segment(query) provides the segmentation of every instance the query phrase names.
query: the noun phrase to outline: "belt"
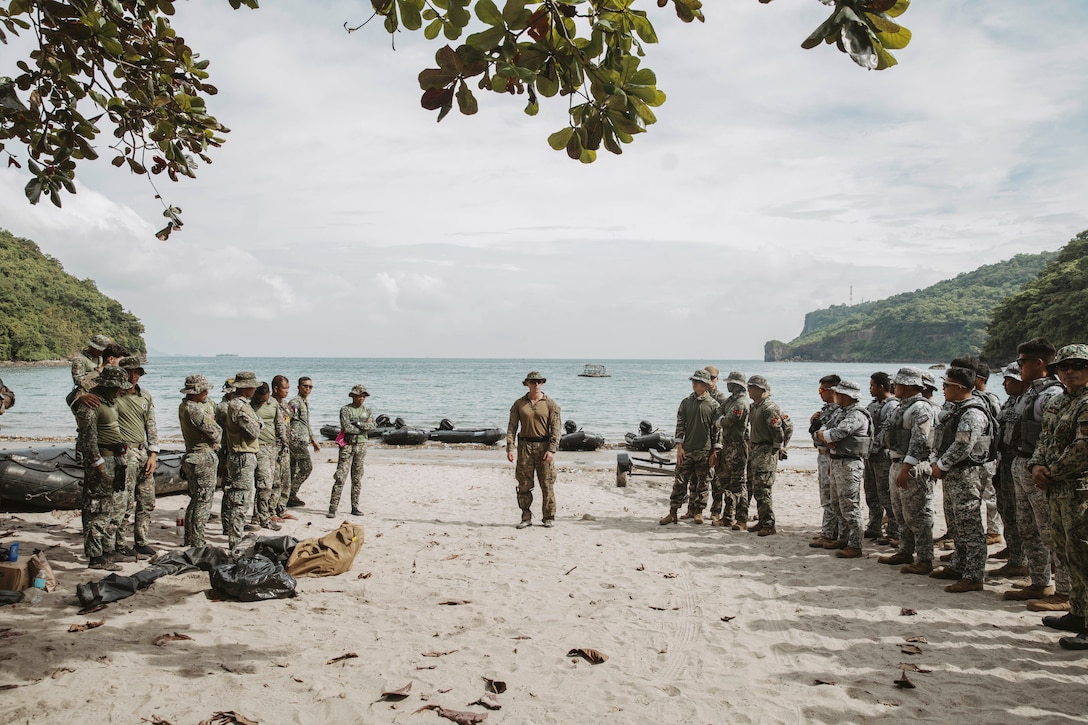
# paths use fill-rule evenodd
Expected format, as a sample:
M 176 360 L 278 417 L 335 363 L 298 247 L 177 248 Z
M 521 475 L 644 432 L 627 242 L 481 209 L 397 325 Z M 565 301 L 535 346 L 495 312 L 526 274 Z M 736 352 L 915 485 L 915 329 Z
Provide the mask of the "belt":
M 905 456 L 897 454 L 890 454 L 890 459 L 895 462 L 898 462 L 904 460 Z
M 754 441 L 750 443 L 753 446 L 774 446 L 773 442 L 754 442 Z
M 540 443 L 549 441 L 550 437 L 547 436 L 543 437 L 519 437 L 519 442 Z

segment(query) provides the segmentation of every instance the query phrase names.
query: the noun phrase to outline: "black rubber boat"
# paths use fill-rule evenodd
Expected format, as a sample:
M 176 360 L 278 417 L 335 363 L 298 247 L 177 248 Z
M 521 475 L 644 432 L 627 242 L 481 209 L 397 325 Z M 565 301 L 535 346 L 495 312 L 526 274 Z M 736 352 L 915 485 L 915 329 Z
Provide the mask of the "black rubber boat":
M 405 427 L 394 429 L 381 438 L 382 442 L 389 445 L 419 445 L 425 443 L 428 438 L 428 431 L 419 428 Z
M 505 439 L 505 432 L 497 428 L 486 428 L 466 429 L 456 428 L 453 422 L 448 419 L 443 419 L 440 423 L 438 428 L 428 433 L 428 440 L 445 443 L 473 443 L 487 445 L 493 445 Z
M 601 447 L 606 440 L 599 434 L 586 432 L 577 428 L 577 424 L 572 420 L 567 420 L 564 425 L 565 434 L 560 438 L 559 449 L 565 451 L 594 451 Z
M 76 461 L 74 447 L 56 446 L 0 451 L 0 506 L 48 510 L 61 509 L 79 509 L 82 505 L 83 466 Z M 160 451 L 154 476 L 156 497 L 188 491 L 188 484 L 182 479 L 180 468 L 183 451 Z
M 639 433 L 628 432 L 625 436 L 625 442 L 627 447 L 633 450 L 642 451 L 656 450 L 662 452 L 672 450 L 675 446 L 675 439 L 671 435 L 655 430 L 649 421 L 644 420 L 640 422 Z

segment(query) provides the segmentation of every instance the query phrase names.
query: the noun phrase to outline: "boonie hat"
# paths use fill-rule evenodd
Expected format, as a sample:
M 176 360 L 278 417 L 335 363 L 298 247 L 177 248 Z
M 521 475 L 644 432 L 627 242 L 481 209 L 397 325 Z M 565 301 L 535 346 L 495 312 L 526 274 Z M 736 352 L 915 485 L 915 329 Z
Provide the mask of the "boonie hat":
M 100 352 L 105 350 L 108 345 L 112 343 L 112 340 L 108 337 L 104 335 L 94 335 L 91 339 L 87 346 Z
M 746 377 L 742 372 L 736 371 L 731 371 L 725 379 L 726 384 L 736 384 L 742 387 L 745 387 L 747 383 Z
M 129 381 L 127 372 L 116 366 L 106 366 L 99 374 L 95 381 L 96 386 L 110 388 L 131 389 L 132 385 Z
M 948 368 L 947 373 L 942 379 L 948 382 L 958 384 L 969 390 L 974 390 L 976 376 L 974 370 L 967 368 L 958 367 Z
M 916 368 L 910 367 L 904 367 L 899 369 L 893 380 L 894 384 L 924 388 L 925 384 L 923 377 L 922 371 Z
M 233 377 L 226 379 L 220 391 L 226 394 L 235 392 L 236 388 L 234 384 L 234 378 Z
M 767 392 L 771 392 L 771 388 L 765 377 L 761 375 L 753 375 L 748 380 L 746 384 L 749 387 L 759 387 Z
M 1056 352 L 1054 360 L 1047 365 L 1048 372 L 1054 372 L 1058 364 L 1067 360 L 1079 360 L 1088 362 L 1088 344 L 1071 344 L 1062 347 Z
M 198 374 L 193 374 L 185 378 L 184 386 L 179 392 L 188 395 L 196 395 L 210 390 L 212 386 L 204 375 Z
M 860 386 L 855 382 L 844 379 L 843 378 L 837 385 L 832 388 L 833 392 L 849 396 L 850 397 L 855 400 L 860 400 Z
M 249 389 L 258 387 L 258 382 L 257 377 L 253 371 L 243 371 L 238 373 L 234 376 L 233 383 L 235 389 Z
M 538 381 L 542 383 L 546 383 L 546 378 L 539 372 L 534 370 L 528 373 L 523 381 L 523 385 L 528 385 L 529 382 L 534 381 Z
M 361 395 L 364 396 L 370 396 L 366 388 L 363 384 L 356 384 L 351 388 L 350 395 L 353 396 Z
M 1018 381 L 1022 381 L 1020 368 L 1018 363 L 1014 361 L 1008 364 L 1002 371 L 1003 378 L 1010 378 Z
M 142 365 L 142 362 L 138 356 L 129 356 L 124 358 L 123 358 L 118 362 L 118 366 L 127 371 L 137 370 L 141 376 L 147 373 L 146 372 Z
M 704 369 L 701 369 L 694 372 L 692 376 L 688 379 L 703 383 L 707 385 L 712 385 L 713 381 L 710 372 Z
M 936 392 L 937 388 L 935 379 L 932 374 L 921 370 L 920 375 L 921 379 L 923 382 L 923 386 L 932 390 Z

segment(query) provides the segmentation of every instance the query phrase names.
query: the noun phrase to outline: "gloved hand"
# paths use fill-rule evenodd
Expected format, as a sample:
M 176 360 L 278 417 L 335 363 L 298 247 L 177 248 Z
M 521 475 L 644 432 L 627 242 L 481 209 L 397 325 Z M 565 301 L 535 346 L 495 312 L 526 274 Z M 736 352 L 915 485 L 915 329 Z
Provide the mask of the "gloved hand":
M 783 448 L 778 450 L 778 460 L 788 460 L 788 454 L 787 449 Z

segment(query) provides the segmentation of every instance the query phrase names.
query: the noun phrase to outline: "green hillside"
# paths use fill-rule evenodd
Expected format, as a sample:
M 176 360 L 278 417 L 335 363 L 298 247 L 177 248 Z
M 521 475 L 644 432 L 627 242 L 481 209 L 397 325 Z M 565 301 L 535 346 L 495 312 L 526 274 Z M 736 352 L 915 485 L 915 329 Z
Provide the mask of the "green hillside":
M 114 300 L 102 294 L 91 279 L 80 280 L 68 274 L 57 260 L 43 253 L 33 241 L 15 237 L 5 230 L 0 231 L 0 360 L 31 362 L 69 357 L 82 349 L 93 334 L 106 334 L 133 352 L 142 353 L 146 351 L 141 322 Z
M 1068 344 L 1088 342 L 1088 231 L 1083 231 L 1058 252 L 1037 277 L 997 307 L 987 327 L 988 337 L 983 349 L 983 354 L 994 360 L 1013 359 L 1016 355 L 1016 345 L 1037 336 L 1045 336 L 1058 347 Z
M 841 361 L 846 362 L 945 361 L 957 355 L 980 354 L 986 339 L 986 326 L 994 309 L 1037 275 L 1058 254 L 1052 251 L 1032 255 L 1022 254 L 1000 263 L 988 265 L 920 290 L 857 305 L 839 305 L 807 313 L 802 334 L 790 342 L 770 341 L 765 345 L 765 360 Z

